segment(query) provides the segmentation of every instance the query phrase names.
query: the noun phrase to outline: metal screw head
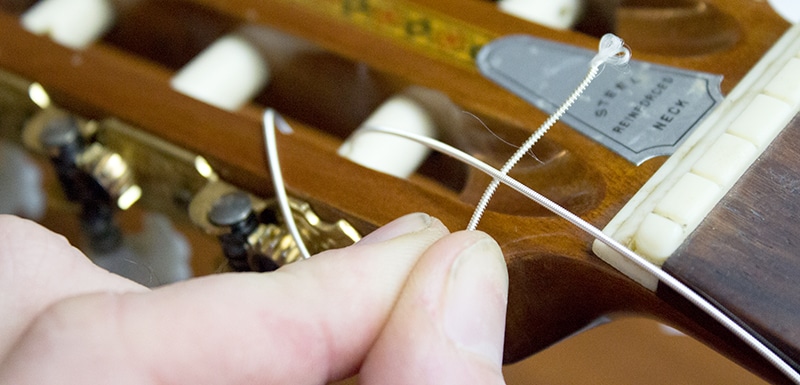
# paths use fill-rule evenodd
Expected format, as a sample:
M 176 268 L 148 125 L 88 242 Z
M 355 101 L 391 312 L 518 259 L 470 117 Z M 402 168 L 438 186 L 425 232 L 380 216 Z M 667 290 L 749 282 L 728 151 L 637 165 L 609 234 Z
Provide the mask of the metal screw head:
M 40 141 L 45 148 L 52 149 L 56 149 L 75 144 L 80 138 L 79 130 L 77 124 L 73 118 L 69 117 L 60 117 L 54 119 L 47 123 L 40 135 Z
M 211 223 L 218 226 L 231 226 L 246 220 L 253 210 L 252 204 L 248 195 L 240 191 L 236 191 L 221 196 L 214 204 L 208 214 L 208 218 Z

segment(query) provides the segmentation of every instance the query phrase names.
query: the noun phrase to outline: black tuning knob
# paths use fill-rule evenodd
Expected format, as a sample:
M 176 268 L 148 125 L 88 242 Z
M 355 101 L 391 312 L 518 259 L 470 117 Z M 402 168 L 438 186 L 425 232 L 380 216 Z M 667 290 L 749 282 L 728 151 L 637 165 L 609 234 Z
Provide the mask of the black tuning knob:
M 87 194 L 85 180 L 87 176 L 78 168 L 78 158 L 85 148 L 84 143 L 77 124 L 74 119 L 67 117 L 60 117 L 52 120 L 46 125 L 40 135 L 40 142 L 48 153 L 53 164 L 59 180 L 67 198 L 72 201 L 81 201 Z
M 252 261 L 259 261 L 259 265 L 263 264 L 263 260 L 268 259 L 256 255 L 248 241 L 249 237 L 257 230 L 259 223 L 248 195 L 239 191 L 222 195 L 213 205 L 208 214 L 208 221 L 217 226 L 228 228 L 230 231 L 218 236 L 223 248 L 223 252 L 227 259 L 231 268 L 236 271 L 246 271 L 253 270 Z M 278 267 L 276 265 L 266 270 L 273 270 Z M 257 270 L 264 269 L 260 266 Z

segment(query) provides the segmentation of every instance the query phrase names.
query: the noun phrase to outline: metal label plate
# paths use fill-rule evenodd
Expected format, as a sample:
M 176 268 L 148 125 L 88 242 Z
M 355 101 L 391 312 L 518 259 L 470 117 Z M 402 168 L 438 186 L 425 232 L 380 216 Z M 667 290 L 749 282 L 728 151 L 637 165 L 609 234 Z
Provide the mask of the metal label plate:
M 723 98 L 720 91 L 722 76 L 697 72 L 632 60 L 627 68 L 619 69 L 607 65 L 561 120 L 637 165 L 655 156 L 670 155 L 688 135 L 713 109 Z M 597 52 L 527 36 L 515 35 L 496 40 L 483 47 L 477 58 L 477 64 L 484 75 L 547 113 L 552 113 L 565 101 L 586 75 L 590 61 Z

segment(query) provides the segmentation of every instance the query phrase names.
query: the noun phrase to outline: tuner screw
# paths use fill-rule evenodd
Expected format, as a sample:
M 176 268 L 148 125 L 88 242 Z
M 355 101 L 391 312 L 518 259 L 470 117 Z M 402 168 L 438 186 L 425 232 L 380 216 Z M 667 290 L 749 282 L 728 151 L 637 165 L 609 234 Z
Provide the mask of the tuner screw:
M 82 144 L 79 129 L 77 123 L 72 117 L 64 116 L 52 119 L 45 127 L 40 136 L 41 143 L 53 154 L 58 155 L 63 148 L 78 147 Z
M 222 244 L 223 252 L 226 257 L 231 268 L 236 271 L 251 271 L 250 261 L 253 248 L 250 243 L 251 236 L 257 231 L 259 224 L 249 196 L 245 192 L 235 191 L 221 196 L 213 204 L 208 214 L 209 223 L 221 227 L 227 228 L 231 231 L 219 235 L 218 238 Z M 272 270 L 278 266 L 276 264 Z
M 228 227 L 245 226 L 249 221 L 255 222 L 255 215 L 253 211 L 253 207 L 249 197 L 244 192 L 236 191 L 221 196 L 213 205 L 208 215 L 209 221 L 215 225 Z

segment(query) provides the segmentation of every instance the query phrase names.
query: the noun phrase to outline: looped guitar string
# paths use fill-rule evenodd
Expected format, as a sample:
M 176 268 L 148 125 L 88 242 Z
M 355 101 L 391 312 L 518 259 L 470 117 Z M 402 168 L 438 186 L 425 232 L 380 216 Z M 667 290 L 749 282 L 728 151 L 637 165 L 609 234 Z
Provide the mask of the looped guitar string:
M 789 364 L 757 338 L 706 299 L 671 275 L 640 256 L 583 219 L 502 172 L 472 156 L 449 145 L 428 137 L 390 128 L 383 127 L 365 126 L 357 135 L 373 132 L 388 134 L 414 141 L 451 157 L 477 169 L 524 195 L 559 216 L 606 245 L 674 290 L 734 334 L 785 375 L 793 382 L 800 385 L 800 374 L 792 368 Z M 288 134 L 291 130 L 287 123 L 280 118 L 271 108 L 264 112 L 263 126 L 268 158 L 275 185 L 276 195 L 282 196 L 277 200 L 295 241 L 303 250 L 307 250 L 294 222 L 288 202 L 278 160 L 275 133 L 276 125 L 281 126 L 281 131 Z
M 605 34 L 599 44 L 599 52 L 590 60 L 590 68 L 585 78 L 566 100 L 520 147 L 508 160 L 500 170 L 503 175 L 507 174 L 538 141 L 566 112 L 577 100 L 599 73 L 605 64 L 620 66 L 626 65 L 630 59 L 631 53 L 620 38 L 612 34 Z M 483 193 L 467 226 L 467 230 L 475 230 L 489 203 L 494 193 L 499 186 L 500 182 L 495 178 Z

